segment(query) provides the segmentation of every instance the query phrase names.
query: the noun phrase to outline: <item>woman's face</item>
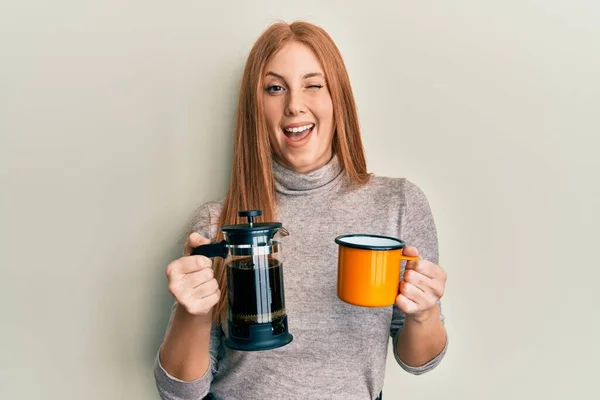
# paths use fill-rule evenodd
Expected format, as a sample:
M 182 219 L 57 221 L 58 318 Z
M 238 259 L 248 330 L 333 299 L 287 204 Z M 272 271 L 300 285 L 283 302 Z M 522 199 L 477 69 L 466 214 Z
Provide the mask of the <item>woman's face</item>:
M 272 148 L 276 159 L 279 163 L 301 173 L 309 172 L 326 164 L 332 158 L 332 143 L 334 132 L 333 105 L 322 66 L 313 51 L 304 44 L 292 41 L 288 43 L 273 56 L 265 67 L 263 106 Z

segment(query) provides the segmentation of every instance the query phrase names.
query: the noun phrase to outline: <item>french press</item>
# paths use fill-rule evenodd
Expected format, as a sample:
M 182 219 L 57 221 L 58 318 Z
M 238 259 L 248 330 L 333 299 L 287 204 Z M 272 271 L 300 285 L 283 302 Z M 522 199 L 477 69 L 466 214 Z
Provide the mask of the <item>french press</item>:
M 255 223 L 254 218 L 263 214 L 261 210 L 238 211 L 238 217 L 247 217 L 248 223 L 224 226 L 220 229 L 226 238 L 221 242 L 200 246 L 194 249 L 191 254 L 209 257 L 220 257 L 224 259 L 227 273 L 229 315 L 228 320 L 228 334 L 225 340 L 225 345 L 232 349 L 247 351 L 267 350 L 285 346 L 293 340 L 293 336 L 289 333 L 284 294 L 283 266 L 280 257 L 280 243 L 272 239 L 282 227 L 280 222 Z

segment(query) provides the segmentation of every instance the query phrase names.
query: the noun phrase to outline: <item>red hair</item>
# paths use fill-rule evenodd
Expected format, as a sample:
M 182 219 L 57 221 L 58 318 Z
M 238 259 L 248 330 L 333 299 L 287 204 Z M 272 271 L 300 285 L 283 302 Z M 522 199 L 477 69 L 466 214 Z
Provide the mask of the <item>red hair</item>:
M 224 225 L 240 223 L 236 212 L 243 210 L 260 209 L 263 213 L 259 221 L 276 221 L 275 193 L 272 168 L 272 153 L 262 105 L 263 85 L 266 64 L 287 42 L 296 41 L 308 46 L 316 55 L 323 67 L 333 106 L 335 132 L 332 145 L 349 180 L 354 183 L 363 184 L 369 180 L 361 137 L 356 107 L 348 74 L 340 52 L 332 39 L 322 28 L 306 22 L 295 22 L 290 24 L 278 23 L 272 25 L 261 34 L 250 51 L 243 73 L 238 101 L 233 153 L 233 162 L 228 193 L 224 201 L 216 240 L 224 239 L 220 229 Z M 217 321 L 227 303 L 227 277 L 222 260 L 215 259 L 215 270 L 221 293 L 221 299 L 212 315 Z

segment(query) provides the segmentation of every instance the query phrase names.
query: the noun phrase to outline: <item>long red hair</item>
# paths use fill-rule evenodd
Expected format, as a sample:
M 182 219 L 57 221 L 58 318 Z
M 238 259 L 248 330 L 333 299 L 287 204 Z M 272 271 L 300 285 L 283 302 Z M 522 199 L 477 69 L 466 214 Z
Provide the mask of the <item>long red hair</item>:
M 323 67 L 333 106 L 335 132 L 333 140 L 333 151 L 338 157 L 342 167 L 350 181 L 357 184 L 364 184 L 369 180 L 355 102 L 348 74 L 340 52 L 332 39 L 323 29 L 308 22 L 296 22 L 289 24 L 280 22 L 272 25 L 265 30 L 255 43 L 250 52 L 243 73 L 238 101 L 233 153 L 233 161 L 229 189 L 222 208 L 217 236 L 217 241 L 224 239 L 220 229 L 224 225 L 241 223 L 236 212 L 243 210 L 258 209 L 262 210 L 262 217 L 258 221 L 276 221 L 276 203 L 272 167 L 272 153 L 262 105 L 263 85 L 266 64 L 274 54 L 290 41 L 296 41 L 304 44 L 313 50 Z M 215 270 L 221 293 L 221 298 L 213 313 L 214 318 L 218 320 L 227 303 L 227 275 L 221 259 L 215 259 Z

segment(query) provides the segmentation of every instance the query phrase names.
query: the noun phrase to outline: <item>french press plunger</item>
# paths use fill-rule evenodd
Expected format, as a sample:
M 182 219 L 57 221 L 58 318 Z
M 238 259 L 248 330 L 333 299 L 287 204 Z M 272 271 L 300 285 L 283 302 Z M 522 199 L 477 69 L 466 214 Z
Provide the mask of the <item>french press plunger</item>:
M 200 246 L 194 249 L 191 254 L 209 257 L 220 257 L 224 259 L 227 273 L 229 315 L 228 320 L 228 334 L 225 340 L 225 345 L 232 349 L 247 351 L 267 350 L 285 346 L 293 340 L 293 336 L 289 333 L 284 294 L 283 266 L 280 260 L 280 243 L 272 239 L 282 227 L 280 222 L 264 223 L 254 223 L 254 217 L 262 215 L 262 210 L 238 211 L 238 216 L 247 218 L 249 222 L 242 224 L 223 226 L 222 231 L 226 240 L 212 244 Z

